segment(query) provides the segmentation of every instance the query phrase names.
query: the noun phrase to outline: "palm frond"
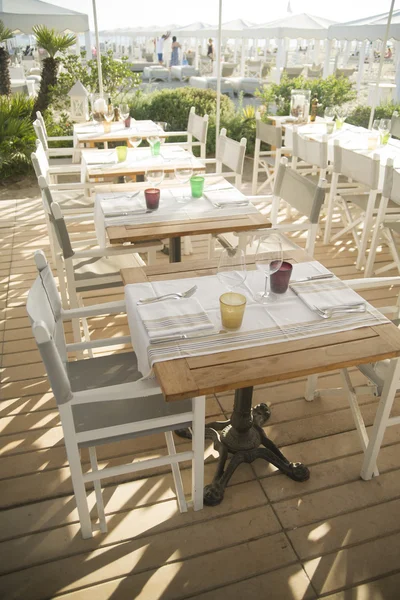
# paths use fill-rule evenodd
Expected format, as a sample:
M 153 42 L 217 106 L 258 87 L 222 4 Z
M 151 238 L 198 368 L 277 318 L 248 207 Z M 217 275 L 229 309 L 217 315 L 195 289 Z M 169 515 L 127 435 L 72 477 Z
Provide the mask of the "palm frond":
M 76 43 L 76 36 L 73 34 L 63 34 L 54 29 L 51 29 L 43 25 L 35 25 L 32 29 L 37 41 L 37 45 L 47 51 L 50 57 L 54 57 L 59 52 L 63 52 Z
M 0 43 L 3 43 L 8 40 L 14 37 L 14 34 L 12 30 L 4 25 L 4 21 L 0 20 Z

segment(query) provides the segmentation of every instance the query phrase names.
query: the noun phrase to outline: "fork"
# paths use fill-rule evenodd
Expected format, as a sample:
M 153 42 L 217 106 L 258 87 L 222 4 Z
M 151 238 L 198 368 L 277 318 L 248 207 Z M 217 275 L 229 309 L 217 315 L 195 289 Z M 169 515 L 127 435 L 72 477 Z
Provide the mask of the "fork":
M 245 201 L 231 202 L 214 202 L 212 203 L 214 207 L 218 208 L 222 208 L 236 206 L 241 207 L 250 205 L 249 204 L 249 202 L 244 200 Z
M 148 298 L 143 299 L 139 299 L 138 303 L 143 304 L 148 304 L 171 298 L 172 299 L 190 298 L 197 290 L 197 285 L 195 285 L 187 291 L 181 293 L 179 292 L 166 294 L 159 296 Z
M 334 307 L 332 307 L 325 309 L 321 309 L 314 305 L 313 308 L 321 317 L 326 319 L 330 318 L 333 314 L 338 313 L 362 313 L 366 311 L 366 307 L 365 302 L 361 304 L 352 304 Z

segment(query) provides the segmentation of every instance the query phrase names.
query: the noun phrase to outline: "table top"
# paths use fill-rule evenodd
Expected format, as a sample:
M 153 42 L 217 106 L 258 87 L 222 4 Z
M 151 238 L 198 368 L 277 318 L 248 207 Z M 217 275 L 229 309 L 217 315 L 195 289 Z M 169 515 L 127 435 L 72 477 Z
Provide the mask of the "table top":
M 179 146 L 170 147 L 162 147 L 159 156 L 152 156 L 150 147 L 140 148 L 129 148 L 127 152 L 127 160 L 118 163 L 115 150 L 99 150 L 87 149 L 82 150 L 82 169 L 89 180 L 99 182 L 108 180 L 127 175 L 139 175 L 144 174 L 149 169 L 161 168 L 165 173 L 173 172 L 176 167 L 185 167 L 190 159 L 192 170 L 198 172 L 205 172 L 205 166 L 203 162 L 192 154 Z M 115 153 L 115 162 L 109 163 L 111 153 Z M 99 162 L 95 164 L 88 164 L 94 161 L 94 156 Z
M 111 131 L 107 133 L 104 132 L 104 126 L 100 123 L 92 122 L 74 125 L 73 131 L 76 143 L 100 143 L 116 141 L 127 141 L 130 137 L 139 135 L 144 138 L 154 135 L 162 136 L 166 134 L 161 127 L 151 120 L 141 120 L 135 121 L 132 119 L 130 128 L 126 128 L 123 122 L 111 123 Z
M 230 214 L 226 214 L 223 209 L 214 209 L 211 214 L 207 211 L 207 216 L 201 217 L 201 211 L 198 217 L 194 213 L 184 219 L 169 220 L 163 219 L 160 212 L 160 221 L 156 221 L 157 212 L 152 213 L 148 221 L 143 223 L 144 216 L 138 224 L 114 225 L 106 227 L 108 237 L 110 244 L 119 244 L 130 242 L 157 240 L 165 238 L 174 238 L 189 235 L 199 235 L 207 233 L 216 234 L 235 231 L 250 231 L 256 229 L 272 227 L 269 219 L 253 207 L 251 212 L 243 212 L 250 207 L 239 208 L 237 215 L 230 206 Z M 207 178 L 207 184 L 217 181 L 217 185 L 229 184 L 223 177 Z M 182 212 L 185 212 L 185 204 L 181 204 Z M 162 190 L 171 187 L 162 185 Z
M 188 358 L 184 358 L 154 363 L 154 372 L 167 401 L 175 401 L 205 394 L 209 394 L 296 378 L 400 356 L 400 331 L 391 322 L 337 333 L 316 336 L 297 340 L 211 354 Z M 185 263 L 165 264 L 131 269 L 123 269 L 121 273 L 124 284 L 149 282 L 212 275 L 217 272 L 218 258 L 206 261 L 200 260 L 189 261 Z M 300 262 L 311 260 L 302 249 L 285 250 L 285 260 Z M 254 266 L 254 255 L 247 258 L 248 267 Z

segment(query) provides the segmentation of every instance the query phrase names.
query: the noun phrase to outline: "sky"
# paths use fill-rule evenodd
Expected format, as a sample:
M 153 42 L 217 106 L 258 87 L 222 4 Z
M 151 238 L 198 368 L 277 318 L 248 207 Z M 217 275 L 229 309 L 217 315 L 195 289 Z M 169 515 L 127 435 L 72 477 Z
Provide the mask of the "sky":
M 214 24 L 218 22 L 218 0 L 152 0 L 145 2 L 138 0 L 97 0 L 98 21 L 100 29 L 124 28 L 155 25 L 166 25 L 172 23 L 183 25 L 198 21 Z M 381 13 L 388 12 L 391 4 L 390 0 L 333 0 L 290 0 L 291 7 L 294 14 L 303 12 L 337 21 L 346 21 Z M 287 14 L 288 0 L 231 0 L 224 0 L 222 20 L 224 22 L 239 18 L 259 24 L 281 18 Z M 54 4 L 89 14 L 93 27 L 92 14 L 92 0 L 50 0 Z M 395 9 L 400 7 L 400 0 L 396 0 Z

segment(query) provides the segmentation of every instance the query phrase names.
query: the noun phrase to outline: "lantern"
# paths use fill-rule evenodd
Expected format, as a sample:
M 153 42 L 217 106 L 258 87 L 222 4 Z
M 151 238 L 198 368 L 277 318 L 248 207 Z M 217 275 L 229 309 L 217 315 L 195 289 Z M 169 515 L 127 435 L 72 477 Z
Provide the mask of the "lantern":
M 71 106 L 71 119 L 76 122 L 85 122 L 89 120 L 89 108 L 88 99 L 89 93 L 80 81 L 77 81 L 71 89 L 68 94 L 70 96 Z

